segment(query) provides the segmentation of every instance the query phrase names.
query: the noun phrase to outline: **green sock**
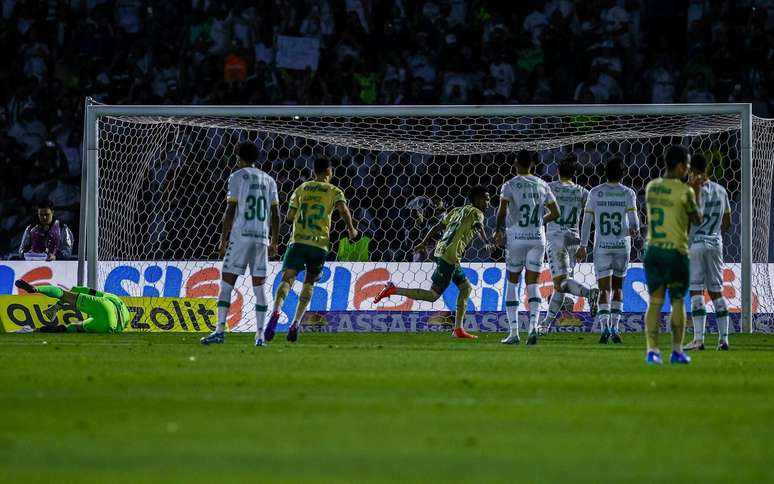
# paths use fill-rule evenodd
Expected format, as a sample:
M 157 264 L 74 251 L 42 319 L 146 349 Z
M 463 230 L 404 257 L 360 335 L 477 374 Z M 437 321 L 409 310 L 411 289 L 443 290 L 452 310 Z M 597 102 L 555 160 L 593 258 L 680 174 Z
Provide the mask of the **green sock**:
M 49 285 L 42 286 L 37 286 L 36 288 L 38 292 L 52 298 L 59 299 L 64 295 L 64 291 L 58 287 Z

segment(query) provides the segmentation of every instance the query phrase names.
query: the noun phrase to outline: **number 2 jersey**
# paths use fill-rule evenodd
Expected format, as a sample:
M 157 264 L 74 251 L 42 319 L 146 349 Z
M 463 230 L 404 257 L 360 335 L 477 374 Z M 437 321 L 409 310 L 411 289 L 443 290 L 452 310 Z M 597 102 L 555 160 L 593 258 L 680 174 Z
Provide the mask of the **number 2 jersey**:
M 646 201 L 648 217 L 648 232 L 647 245 L 670 250 L 676 250 L 684 255 L 688 255 L 688 244 L 689 214 L 696 212 L 697 208 L 693 189 L 679 179 L 665 178 L 657 178 L 648 183 L 646 190 Z
M 546 182 L 533 175 L 518 175 L 507 182 L 502 186 L 500 195 L 501 199 L 508 201 L 506 221 L 506 230 L 509 243 L 516 241 L 538 241 L 545 244 L 545 234 L 543 220 L 546 205 L 557 202 L 554 195 Z
M 690 230 L 689 243 L 703 242 L 722 247 L 722 237 L 721 228 L 723 216 L 731 212 L 731 210 L 726 190 L 720 185 L 711 181 L 707 181 L 701 187 L 699 211 L 702 215 L 702 224 L 698 226 L 692 225 Z
M 293 193 L 290 199 L 289 208 L 297 210 L 293 226 L 290 244 L 298 243 L 313 246 L 328 251 L 330 242 L 331 216 L 338 202 L 347 202 L 344 193 L 339 188 L 329 183 L 313 180 L 301 184 Z
M 575 241 L 576 246 L 580 238 L 578 224 L 584 209 L 589 191 L 571 181 L 562 180 L 550 182 L 548 185 L 555 198 L 559 208 L 560 213 L 560 217 L 556 220 L 547 224 L 546 230 L 548 240 L 554 245 L 561 247 L 568 245 L 568 241 Z
M 237 203 L 237 208 L 230 236 L 230 241 L 247 241 L 268 245 L 270 240 L 270 206 L 279 204 L 276 181 L 269 175 L 256 167 L 247 167 L 239 169 L 231 174 L 228 181 L 227 203 Z
M 588 195 L 585 212 L 592 215 L 595 228 L 595 237 L 594 250 L 630 252 L 631 245 L 630 229 L 639 230 L 639 225 L 637 214 L 636 194 L 632 189 L 619 183 L 605 183 L 592 188 Z M 588 234 L 584 228 L 581 243 L 581 247 L 588 245 Z

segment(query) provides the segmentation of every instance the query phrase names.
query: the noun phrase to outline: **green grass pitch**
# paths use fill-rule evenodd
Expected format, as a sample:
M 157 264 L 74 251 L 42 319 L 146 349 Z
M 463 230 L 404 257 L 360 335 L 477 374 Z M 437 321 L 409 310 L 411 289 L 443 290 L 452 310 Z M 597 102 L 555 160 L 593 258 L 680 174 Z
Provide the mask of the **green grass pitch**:
M 196 334 L 46 335 L 0 335 L 0 482 L 385 482 L 573 482 L 649 483 L 773 482 L 774 470 L 774 335 L 732 335 L 730 353 L 696 352 L 689 367 L 646 367 L 642 335 L 625 335 L 625 346 L 598 346 L 597 335 L 549 335 L 535 347 L 506 347 L 499 344 L 500 334 L 482 334 L 478 341 L 455 341 L 446 334 L 301 334 L 299 343 L 289 345 L 281 333 L 268 348 L 252 348 L 252 334 L 228 335 L 225 346 L 201 347 Z

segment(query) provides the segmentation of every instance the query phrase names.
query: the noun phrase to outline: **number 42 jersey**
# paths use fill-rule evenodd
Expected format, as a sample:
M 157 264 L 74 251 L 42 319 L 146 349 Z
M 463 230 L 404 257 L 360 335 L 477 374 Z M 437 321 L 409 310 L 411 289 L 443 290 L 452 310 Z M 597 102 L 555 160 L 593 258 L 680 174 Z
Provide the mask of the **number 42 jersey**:
M 236 202 L 237 208 L 231 233 L 230 240 L 239 242 L 246 241 L 268 245 L 270 240 L 270 221 L 269 210 L 271 206 L 279 204 L 276 181 L 269 175 L 256 167 L 245 167 L 236 171 L 229 176 L 227 201 L 232 204 Z
M 328 251 L 330 242 L 331 216 L 338 202 L 347 202 L 344 193 L 337 187 L 329 183 L 313 180 L 301 184 L 293 193 L 290 200 L 289 208 L 297 210 L 293 226 L 293 230 L 290 242 L 292 244 L 297 243 L 309 245 Z

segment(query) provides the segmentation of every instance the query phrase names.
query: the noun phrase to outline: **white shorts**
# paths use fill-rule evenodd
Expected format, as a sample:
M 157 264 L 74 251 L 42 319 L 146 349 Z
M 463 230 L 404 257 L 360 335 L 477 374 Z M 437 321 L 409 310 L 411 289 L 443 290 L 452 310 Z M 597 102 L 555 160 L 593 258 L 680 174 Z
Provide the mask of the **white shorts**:
M 542 270 L 545 251 L 545 243 L 541 240 L 512 240 L 507 242 L 505 258 L 507 271 L 515 273 L 520 273 L 525 266 L 528 271 L 535 272 L 541 272 Z
M 248 265 L 252 277 L 266 277 L 266 272 L 268 264 L 268 247 L 262 243 L 249 240 L 244 241 L 240 240 L 235 241 L 230 240 L 225 255 L 222 267 L 222 272 L 238 275 L 243 275 Z
M 694 242 L 690 247 L 689 253 L 690 259 L 690 291 L 702 291 L 705 289 L 712 292 L 721 292 L 723 287 L 723 267 L 722 246 L 711 242 Z
M 595 249 L 593 253 L 595 274 L 597 280 L 612 276 L 622 278 L 626 275 L 630 260 L 629 251 L 599 249 Z
M 546 247 L 547 251 L 550 270 L 553 279 L 554 277 L 572 275 L 575 263 L 575 254 L 579 246 L 579 242 L 577 238 L 561 236 L 548 238 Z

